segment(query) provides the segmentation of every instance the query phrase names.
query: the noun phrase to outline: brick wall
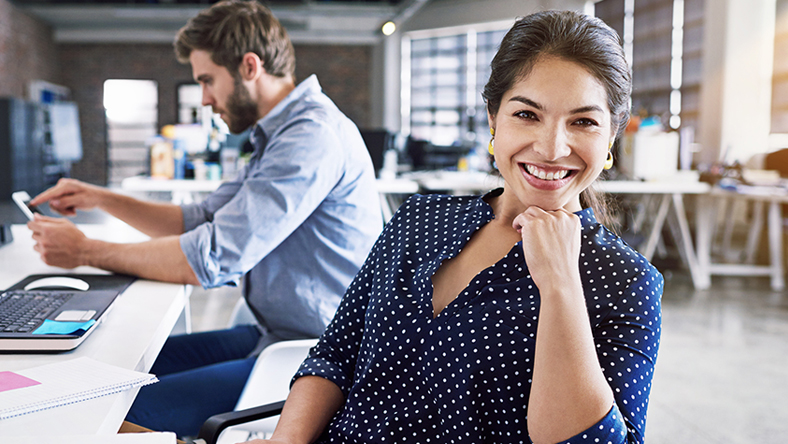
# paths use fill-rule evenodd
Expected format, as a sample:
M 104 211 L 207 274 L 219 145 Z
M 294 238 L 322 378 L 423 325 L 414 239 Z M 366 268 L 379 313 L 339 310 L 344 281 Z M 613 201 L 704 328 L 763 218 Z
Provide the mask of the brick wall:
M 107 147 L 103 100 L 103 82 L 108 79 L 138 79 L 153 80 L 158 83 L 159 97 L 159 128 L 165 124 L 177 122 L 177 88 L 180 84 L 192 82 L 190 66 L 177 63 L 170 44 L 63 44 L 58 47 L 60 65 L 65 68 L 62 75 L 62 84 L 71 88 L 73 98 L 79 105 L 83 144 L 84 159 L 73 166 L 72 176 L 95 184 L 107 184 Z M 324 91 L 334 100 L 338 107 L 363 128 L 367 123 L 370 105 L 369 77 L 372 48 L 367 46 L 343 46 L 312 45 L 296 47 L 297 66 L 296 77 L 301 80 L 313 73 L 317 74 Z
M 296 76 L 299 81 L 314 73 L 317 77 L 325 93 L 336 103 L 339 108 L 361 128 L 369 126 L 370 104 L 370 81 L 372 50 L 370 46 L 295 45 L 296 59 Z
M 20 11 L 6 0 L 0 0 L 0 96 L 9 96 L 27 99 L 29 81 L 35 79 L 48 81 L 54 83 L 60 83 L 59 69 L 56 54 L 56 47 L 52 39 L 52 29 L 44 23 Z
M 157 82 L 159 107 L 158 120 L 158 129 L 164 125 L 177 122 L 177 88 L 180 84 L 193 82 L 190 67 L 179 64 L 174 56 L 171 45 L 153 44 L 61 44 L 58 48 L 60 63 L 64 68 L 62 76 L 64 85 L 71 89 L 73 99 L 78 103 L 79 107 L 83 145 L 83 159 L 72 166 L 72 176 L 93 183 L 103 185 L 107 183 L 107 136 L 103 100 L 103 83 L 109 79 L 121 79 L 152 80 Z

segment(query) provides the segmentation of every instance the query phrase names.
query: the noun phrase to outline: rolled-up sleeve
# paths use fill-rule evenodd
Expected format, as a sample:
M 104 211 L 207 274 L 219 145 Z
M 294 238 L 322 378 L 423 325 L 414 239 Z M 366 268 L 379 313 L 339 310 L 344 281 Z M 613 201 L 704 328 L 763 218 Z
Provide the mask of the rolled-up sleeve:
M 318 119 L 301 118 L 277 129 L 278 135 L 272 136 L 262 155 L 252 159 L 243 177 L 222 186 L 201 205 L 183 207 L 184 228 L 191 229 L 180 236 L 181 247 L 202 286 L 207 288 L 234 283 L 299 227 L 327 197 L 341 177 L 345 160 L 337 131 Z

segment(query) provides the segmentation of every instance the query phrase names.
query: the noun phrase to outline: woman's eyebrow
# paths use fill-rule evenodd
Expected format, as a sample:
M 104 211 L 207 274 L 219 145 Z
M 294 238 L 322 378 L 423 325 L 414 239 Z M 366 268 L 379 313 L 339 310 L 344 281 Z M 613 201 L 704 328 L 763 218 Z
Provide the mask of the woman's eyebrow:
M 521 102 L 522 103 L 537 109 L 539 110 L 543 110 L 543 106 L 532 100 L 522 96 L 514 96 L 509 99 L 510 102 L 513 101 Z
M 604 112 L 604 110 L 600 107 L 596 105 L 586 105 L 588 106 L 579 107 L 569 112 L 572 114 L 578 114 L 590 112 Z
M 509 99 L 510 103 L 512 101 L 520 102 L 541 111 L 545 108 L 540 104 L 534 101 L 523 96 L 514 96 Z M 605 112 L 600 106 L 596 105 L 587 105 L 571 110 L 569 114 L 580 114 L 590 112 Z

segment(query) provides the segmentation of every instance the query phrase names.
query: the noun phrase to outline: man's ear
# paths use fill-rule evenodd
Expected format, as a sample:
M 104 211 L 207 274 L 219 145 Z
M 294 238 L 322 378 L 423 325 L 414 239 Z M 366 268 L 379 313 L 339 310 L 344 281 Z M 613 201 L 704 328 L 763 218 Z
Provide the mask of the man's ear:
M 258 55 L 252 52 L 247 52 L 243 57 L 239 66 L 239 73 L 242 79 L 246 81 L 254 80 L 266 71 L 262 66 L 262 62 Z

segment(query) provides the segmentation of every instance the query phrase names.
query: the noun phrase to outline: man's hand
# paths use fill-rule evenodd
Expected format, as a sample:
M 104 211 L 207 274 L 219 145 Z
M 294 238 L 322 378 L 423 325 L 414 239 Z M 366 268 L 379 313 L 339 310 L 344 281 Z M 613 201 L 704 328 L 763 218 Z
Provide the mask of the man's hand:
M 75 216 L 77 209 L 86 210 L 92 209 L 99 205 L 103 196 L 108 192 L 106 189 L 92 185 L 73 179 L 64 178 L 59 180 L 57 184 L 38 195 L 30 201 L 30 205 L 39 205 L 49 201 L 49 206 L 56 212 L 65 216 Z
M 34 248 L 40 255 L 42 260 L 48 265 L 71 269 L 83 265 L 87 265 L 83 252 L 87 238 L 73 223 L 65 219 L 47 217 L 36 214 L 33 221 L 28 222 L 27 226 L 33 233 L 32 237 L 36 242 Z

